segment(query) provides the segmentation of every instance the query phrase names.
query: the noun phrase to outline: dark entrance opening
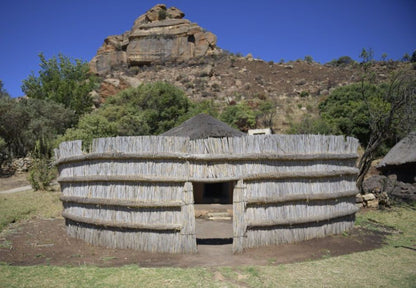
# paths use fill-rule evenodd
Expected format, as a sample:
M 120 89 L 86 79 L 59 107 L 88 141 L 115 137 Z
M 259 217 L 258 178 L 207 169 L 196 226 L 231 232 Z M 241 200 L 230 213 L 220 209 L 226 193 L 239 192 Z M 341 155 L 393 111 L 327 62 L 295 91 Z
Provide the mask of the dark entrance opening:
M 197 245 L 206 245 L 210 246 L 215 245 L 223 245 L 232 244 L 233 240 L 233 231 L 232 216 L 233 190 L 236 182 L 232 181 L 233 182 L 221 182 L 213 183 L 193 182 L 193 188 L 196 217 L 196 229 Z
M 194 197 L 195 204 L 232 204 L 233 196 L 233 191 L 235 183 L 233 182 L 219 182 L 217 183 L 193 183 Z

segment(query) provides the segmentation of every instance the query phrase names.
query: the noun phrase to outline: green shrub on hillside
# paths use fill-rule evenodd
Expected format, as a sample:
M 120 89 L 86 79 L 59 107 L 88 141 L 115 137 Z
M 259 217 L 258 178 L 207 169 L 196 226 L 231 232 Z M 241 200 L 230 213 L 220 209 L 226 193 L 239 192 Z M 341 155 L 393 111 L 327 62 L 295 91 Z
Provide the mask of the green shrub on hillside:
M 256 124 L 256 120 L 258 113 L 255 112 L 245 101 L 241 101 L 241 102 L 235 105 L 230 105 L 225 108 L 223 112 L 220 116 L 220 120 L 234 127 L 246 132 L 250 129 L 255 128 Z
M 82 140 L 85 148 L 89 148 L 93 138 L 119 136 L 154 135 L 162 133 L 170 129 L 186 120 L 192 106 L 191 103 L 185 95 L 183 91 L 170 84 L 162 82 L 155 82 L 157 83 L 143 84 L 136 88 L 127 89 L 108 99 L 106 103 L 99 109 L 90 114 L 82 116 L 76 128 L 68 129 L 63 137 L 59 138 L 58 142 L 73 140 L 77 139 Z

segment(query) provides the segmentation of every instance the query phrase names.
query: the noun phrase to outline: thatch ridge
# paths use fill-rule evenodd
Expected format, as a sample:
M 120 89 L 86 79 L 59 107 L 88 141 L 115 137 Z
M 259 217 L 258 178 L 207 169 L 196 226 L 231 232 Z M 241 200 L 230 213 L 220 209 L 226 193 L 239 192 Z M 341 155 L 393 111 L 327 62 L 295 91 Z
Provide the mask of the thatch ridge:
M 163 133 L 162 136 L 175 136 L 188 137 L 192 140 L 197 139 L 203 139 L 213 137 L 213 138 L 230 137 L 238 137 L 246 135 L 246 134 L 236 129 L 231 127 L 225 123 L 216 119 L 209 115 L 201 113 L 187 120 L 180 125 L 175 127 L 170 130 Z

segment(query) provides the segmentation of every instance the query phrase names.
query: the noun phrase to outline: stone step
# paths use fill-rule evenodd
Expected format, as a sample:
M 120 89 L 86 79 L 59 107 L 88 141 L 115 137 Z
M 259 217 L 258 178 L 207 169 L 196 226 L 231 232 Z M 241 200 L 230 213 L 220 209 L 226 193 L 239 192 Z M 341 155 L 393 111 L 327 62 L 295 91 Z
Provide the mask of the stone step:
M 231 215 L 227 212 L 209 212 L 208 214 L 207 212 L 207 217 L 231 217 Z
M 208 220 L 216 221 L 216 220 L 220 221 L 218 220 L 230 220 L 233 218 L 229 216 L 230 217 L 208 217 Z
M 207 215 L 208 220 L 216 221 L 217 220 L 231 220 L 232 218 L 232 217 L 229 213 L 225 212 L 211 212 L 207 214 Z

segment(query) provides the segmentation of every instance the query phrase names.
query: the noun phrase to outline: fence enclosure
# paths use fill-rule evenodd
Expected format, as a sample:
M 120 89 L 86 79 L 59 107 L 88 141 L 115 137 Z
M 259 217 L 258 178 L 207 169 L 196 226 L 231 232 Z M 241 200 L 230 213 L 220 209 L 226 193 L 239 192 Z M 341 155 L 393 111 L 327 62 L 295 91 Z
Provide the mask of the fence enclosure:
M 176 253 L 193 253 L 197 251 L 195 227 L 193 183 L 237 182 L 232 191 L 233 213 L 233 252 L 241 252 L 245 248 L 293 242 L 340 233 L 353 227 L 356 209 L 355 202 L 356 189 L 355 180 L 358 170 L 354 168 L 357 157 L 358 140 L 339 136 L 305 135 L 261 135 L 229 138 L 213 138 L 193 140 L 184 137 L 150 136 L 103 138 L 95 139 L 89 153 L 82 152 L 82 141 L 63 142 L 55 152 L 64 207 L 63 215 L 66 220 L 68 234 L 94 244 L 117 248 L 128 248 L 146 251 Z

